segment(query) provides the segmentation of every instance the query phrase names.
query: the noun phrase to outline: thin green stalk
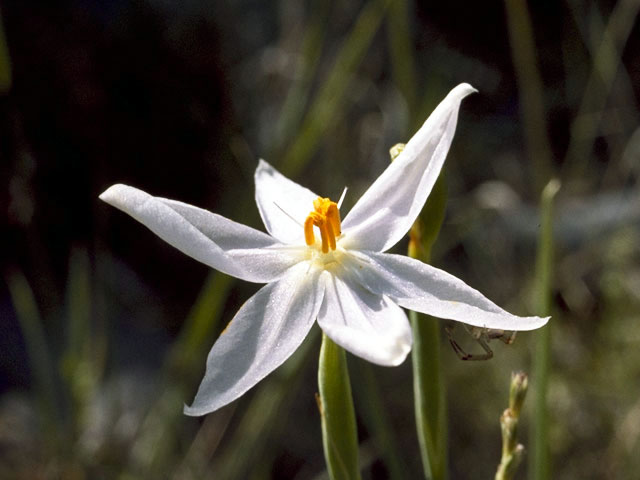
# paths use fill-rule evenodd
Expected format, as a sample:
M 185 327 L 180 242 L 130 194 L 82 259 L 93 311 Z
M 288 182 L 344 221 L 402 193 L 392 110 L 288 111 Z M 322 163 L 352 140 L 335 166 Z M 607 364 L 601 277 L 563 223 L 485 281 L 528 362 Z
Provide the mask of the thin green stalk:
M 445 387 L 440 365 L 440 321 L 429 316 L 410 311 L 409 316 L 413 331 L 412 365 L 414 374 L 414 403 L 417 431 L 424 474 L 426 479 L 442 480 L 447 478 L 447 437 Z M 445 213 L 447 191 L 445 175 L 441 173 L 419 217 L 411 228 L 408 255 L 426 263 L 430 261 L 432 247 L 438 235 Z M 391 149 L 392 159 L 402 151 L 403 145 L 399 144 Z
M 368 3 L 363 9 L 349 35 L 344 42 L 336 59 L 333 69 L 313 103 L 294 142 L 285 155 L 280 165 L 280 169 L 293 177 L 299 172 L 316 150 L 318 144 L 322 136 L 336 121 L 355 70 L 359 66 L 379 27 L 389 4 L 391 0 L 375 0 Z
M 414 403 L 416 423 L 424 474 L 426 479 L 440 480 L 447 478 L 447 457 L 446 446 L 447 440 L 446 417 L 445 388 L 440 365 L 440 322 L 436 319 L 410 311 L 409 316 L 412 325 L 414 341 L 412 352 Z
M 393 78 L 394 82 L 403 95 L 409 109 L 413 111 L 412 113 L 417 113 L 414 107 L 416 104 L 416 85 L 415 68 L 412 55 L 413 49 L 410 39 L 409 5 L 407 0 L 398 0 L 391 3 L 387 17 L 389 44 Z
M 508 28 L 513 62 L 518 83 L 519 99 L 527 149 L 532 170 L 531 174 L 535 182 L 536 192 L 540 192 L 552 173 L 552 152 L 547 133 L 546 118 L 544 106 L 543 84 L 537 64 L 534 36 L 526 0 L 505 0 Z
M 532 454 L 530 458 L 530 479 L 535 480 L 545 480 L 550 478 L 551 468 L 548 433 L 549 425 L 547 402 L 548 381 L 550 368 L 551 322 L 536 332 L 536 353 L 534 359 L 533 376 L 535 380 L 534 418 L 531 436 Z M 551 292 L 553 265 L 553 200 L 560 187 L 560 182 L 554 179 L 549 182 L 542 192 L 541 201 L 541 222 L 536 269 L 536 311 L 543 315 L 550 315 L 551 305 Z
M 361 479 L 358 462 L 358 445 L 355 415 L 345 351 L 323 334 L 323 338 L 320 353 L 318 376 L 319 389 L 318 406 L 320 412 L 322 428 L 324 453 L 329 474 L 332 480 L 346 480 Z
M 74 248 L 70 254 L 68 280 L 67 293 L 69 324 L 67 352 L 77 361 L 84 357 L 90 346 L 87 341 L 90 337 L 91 297 L 91 292 L 90 288 L 91 284 L 89 259 L 86 250 L 78 248 Z
M 76 435 L 87 420 L 86 409 L 92 394 L 100 381 L 101 373 L 99 369 L 100 363 L 96 360 L 93 338 L 91 330 L 92 306 L 91 279 L 89 259 L 86 250 L 81 248 L 74 248 L 70 254 L 67 290 L 67 301 L 68 321 L 67 344 L 62 359 L 62 374 L 69 390 L 72 406 L 71 411 L 72 431 Z
M 290 139 L 302 121 L 305 108 L 309 100 L 314 77 L 320 64 L 319 60 L 321 53 L 327 28 L 326 28 L 332 3 L 324 0 L 315 0 L 312 10 L 309 16 L 309 23 L 304 32 L 301 45 L 301 54 L 296 66 L 296 73 L 282 108 L 275 130 L 275 135 L 270 158 L 279 158 L 284 142 Z

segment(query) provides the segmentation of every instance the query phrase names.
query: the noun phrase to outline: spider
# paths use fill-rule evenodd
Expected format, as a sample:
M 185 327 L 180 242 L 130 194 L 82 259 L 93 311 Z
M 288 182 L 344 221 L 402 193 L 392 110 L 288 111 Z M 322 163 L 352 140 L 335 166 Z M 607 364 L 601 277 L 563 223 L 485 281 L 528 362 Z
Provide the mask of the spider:
M 470 334 L 473 339 L 477 341 L 484 351 L 484 354 L 471 354 L 464 351 L 453 337 L 453 332 L 456 322 L 449 322 L 445 327 L 445 331 L 448 335 L 450 344 L 455 352 L 461 360 L 474 360 L 479 361 L 492 359 L 493 352 L 487 343 L 494 339 L 499 339 L 506 344 L 509 345 L 514 342 L 516 335 L 516 331 L 507 331 L 499 329 L 492 329 L 467 325 L 463 324 L 466 331 Z

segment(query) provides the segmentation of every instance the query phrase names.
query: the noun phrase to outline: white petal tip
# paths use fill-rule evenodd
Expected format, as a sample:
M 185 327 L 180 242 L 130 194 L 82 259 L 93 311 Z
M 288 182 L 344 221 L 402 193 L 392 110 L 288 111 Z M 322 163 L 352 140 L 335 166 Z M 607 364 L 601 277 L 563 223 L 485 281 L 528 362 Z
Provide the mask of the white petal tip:
M 391 358 L 389 362 L 384 365 L 394 367 L 401 365 L 406 359 L 411 350 L 411 344 L 407 345 L 401 346 L 401 352 L 398 352 L 398 354 L 392 358 Z
M 258 165 L 256 169 L 256 173 L 261 170 L 267 169 L 271 169 L 272 167 L 268 162 L 261 158 L 260 158 L 258 162 Z
M 196 417 L 205 415 L 211 412 L 208 412 L 202 409 L 191 407 L 185 404 L 184 403 L 183 410 L 183 414 L 187 416 L 189 416 Z
M 99 196 L 100 199 L 108 203 L 112 204 L 122 197 L 127 190 L 132 188 L 122 184 L 115 184 L 107 189 L 101 194 Z
M 383 336 L 373 336 L 358 331 L 348 327 L 331 325 L 320 325 L 324 332 L 336 343 L 352 354 L 377 365 L 388 367 L 393 367 L 401 365 L 405 360 L 412 348 L 412 336 L 410 331 L 400 333 L 390 332 Z
M 412 338 L 404 338 L 400 339 L 392 340 L 381 342 L 369 351 L 351 352 L 356 355 L 370 362 L 380 366 L 389 367 L 396 367 L 402 364 L 406 359 L 412 348 Z
M 540 324 L 538 328 L 539 328 L 546 325 L 549 321 L 551 318 L 551 316 L 547 316 L 549 317 L 538 317 L 540 320 Z
M 544 326 L 547 324 L 551 317 L 516 317 L 516 321 L 512 320 L 509 322 L 509 326 L 505 326 L 497 327 L 505 330 L 514 331 L 530 331 L 535 330 Z
M 274 169 L 268 162 L 263 159 L 259 159 L 254 175 L 254 179 L 257 185 L 262 175 L 266 175 L 270 177 L 274 175 Z
M 396 367 L 401 365 L 406 359 L 411 350 L 411 345 L 398 345 L 393 352 L 390 352 L 386 355 L 379 355 L 381 354 L 373 355 L 359 354 L 359 356 L 374 364 L 387 367 Z
M 463 318 L 456 316 L 453 318 L 442 314 L 442 318 L 446 318 L 470 325 L 476 327 L 488 329 L 498 329 L 506 331 L 530 331 L 538 329 L 546 325 L 551 317 L 519 317 L 508 313 L 504 314 L 496 314 L 488 313 L 480 318 L 477 317 L 472 320 L 468 318 Z
M 364 351 L 350 352 L 353 354 L 371 363 L 385 367 L 396 367 L 401 365 L 406 359 L 411 350 L 411 344 L 399 343 L 396 345 L 386 345 L 382 349 L 378 349 L 374 351 Z M 349 350 L 346 346 L 345 349 Z
M 455 91 L 455 95 L 460 97 L 461 99 L 464 98 L 470 94 L 479 92 L 478 91 L 478 90 L 471 86 L 470 84 L 466 83 L 462 83 L 457 86 L 452 90 L 450 94 L 454 94 Z
M 401 333 L 396 337 L 395 341 L 391 341 L 391 348 L 388 349 L 389 354 L 384 365 L 387 366 L 393 367 L 401 365 L 405 360 L 411 351 L 413 343 L 413 337 L 411 332 L 409 329 L 408 331 Z

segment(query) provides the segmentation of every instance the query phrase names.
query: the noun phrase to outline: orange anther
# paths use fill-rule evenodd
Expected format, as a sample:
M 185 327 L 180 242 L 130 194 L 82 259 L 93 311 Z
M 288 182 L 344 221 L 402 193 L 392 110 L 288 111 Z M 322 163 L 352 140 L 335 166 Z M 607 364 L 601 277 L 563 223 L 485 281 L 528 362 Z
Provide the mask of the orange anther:
M 315 242 L 315 237 L 313 229 L 314 221 L 313 217 L 310 214 L 306 219 L 304 224 L 304 228 L 305 240 L 307 245 L 313 245 Z
M 328 253 L 329 249 L 336 250 L 336 237 L 341 234 L 340 216 L 336 203 L 327 198 L 318 197 L 313 203 L 314 207 L 314 211 L 310 212 L 304 223 L 305 240 L 307 245 L 313 245 L 315 242 L 315 236 L 313 230 L 314 225 L 319 228 L 322 242 L 322 253 Z

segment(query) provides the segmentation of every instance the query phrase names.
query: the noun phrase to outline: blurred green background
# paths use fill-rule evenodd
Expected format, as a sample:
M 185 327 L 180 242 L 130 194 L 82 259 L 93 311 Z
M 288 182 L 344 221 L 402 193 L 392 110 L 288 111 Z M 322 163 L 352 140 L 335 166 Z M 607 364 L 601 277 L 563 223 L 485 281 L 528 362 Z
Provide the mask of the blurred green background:
M 563 183 L 555 203 L 549 403 L 550 478 L 635 478 L 640 467 L 640 193 L 637 187 L 640 164 L 640 36 L 637 0 L 602 0 L 449 2 L 360 1 L 63 0 L 58 2 L 5 0 L 0 4 L 0 239 L 0 478 L 127 479 L 141 478 L 290 479 L 325 478 L 319 420 L 315 399 L 319 334 L 311 335 L 294 358 L 234 404 L 201 420 L 182 416 L 204 372 L 206 353 L 239 306 L 258 288 L 215 273 L 162 242 L 138 223 L 98 200 L 98 195 L 114 182 L 128 183 L 156 195 L 181 200 L 262 229 L 253 200 L 253 173 L 259 157 L 323 196 L 337 197 L 348 186 L 345 212 L 389 162 L 389 147 L 407 140 L 449 90 L 464 81 L 480 90 L 463 102 L 456 136 L 446 166 L 449 195 L 446 218 L 433 253 L 433 264 L 455 274 L 515 314 L 538 314 L 534 286 L 540 191 L 553 176 Z M 493 344 L 495 357 L 487 362 L 461 362 L 447 344 L 443 329 L 442 363 L 447 391 L 450 479 L 492 478 L 501 455 L 499 417 L 506 405 L 511 371 L 532 372 L 537 333 L 520 333 L 514 345 Z M 422 472 L 414 423 L 411 362 L 392 369 L 372 366 L 350 356 L 364 478 L 420 478 Z M 527 448 L 531 416 L 522 417 L 521 439 Z M 478 350 L 459 327 L 455 333 L 466 349 Z

